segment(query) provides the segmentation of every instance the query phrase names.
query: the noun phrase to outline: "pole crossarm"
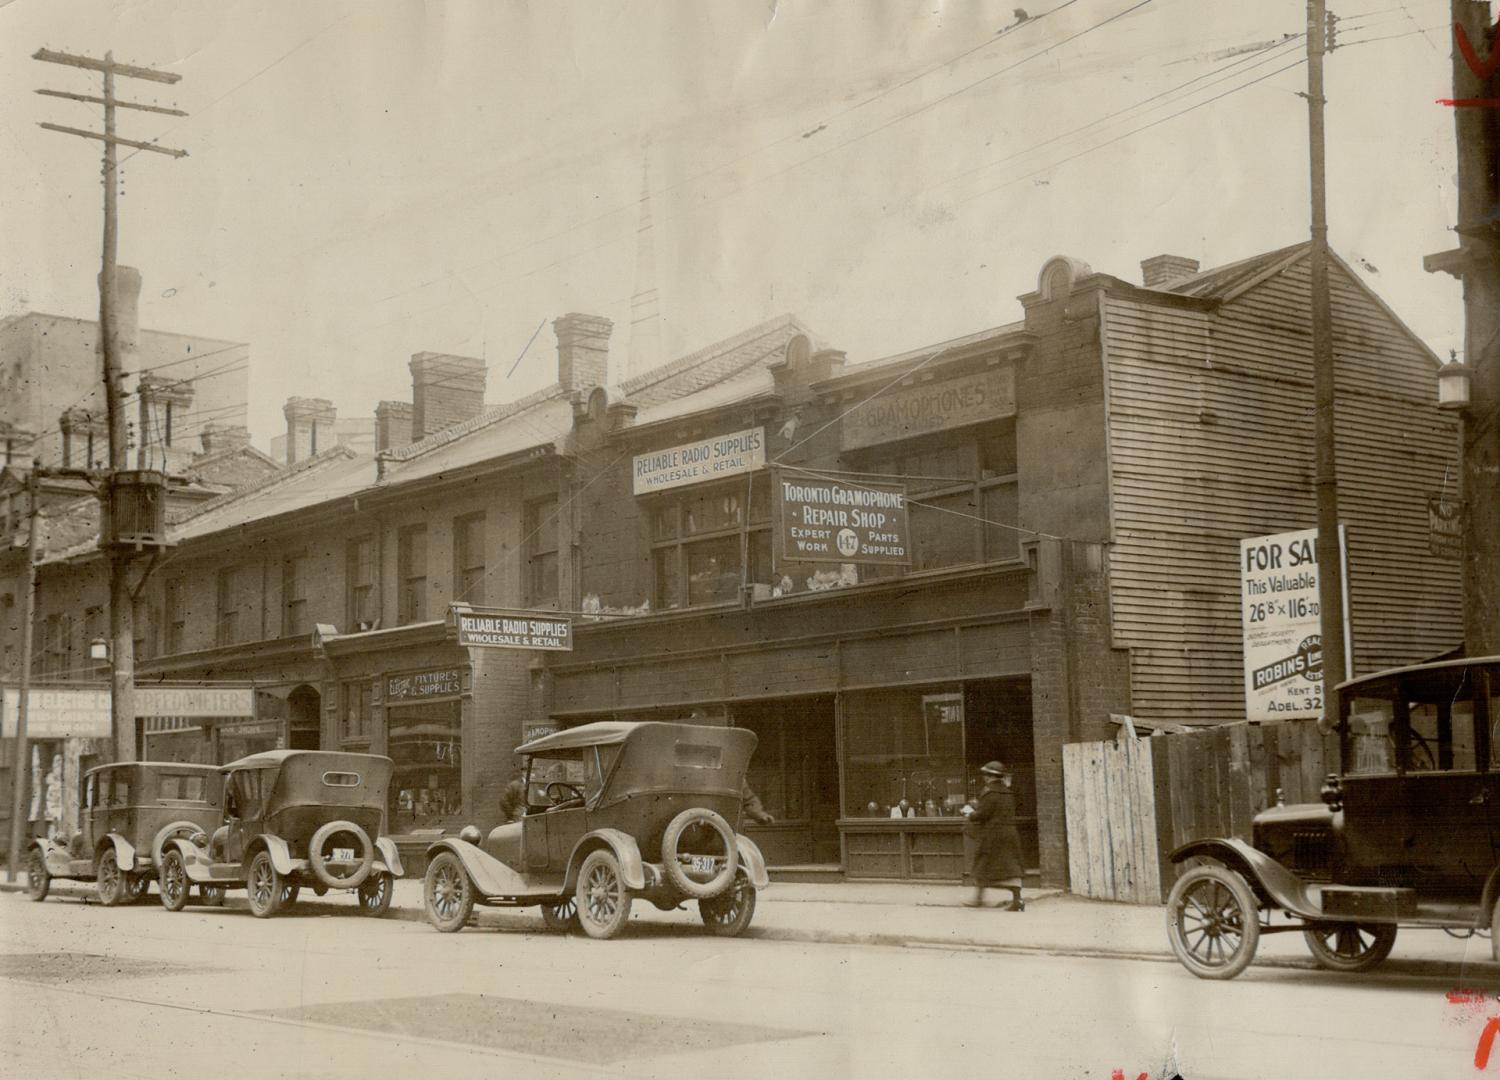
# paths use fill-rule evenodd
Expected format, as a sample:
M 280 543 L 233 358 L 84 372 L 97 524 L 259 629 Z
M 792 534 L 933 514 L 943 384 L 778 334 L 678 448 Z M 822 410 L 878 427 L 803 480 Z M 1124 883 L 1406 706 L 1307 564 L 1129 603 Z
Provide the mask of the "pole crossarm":
M 184 150 L 157 146 L 153 144 L 46 122 L 39 122 L 39 126 L 45 129 L 98 140 L 110 144 L 123 145 L 138 149 L 161 153 L 176 158 L 188 157 L 188 152 Z
M 182 79 L 180 74 L 160 71 L 154 69 L 118 63 L 108 59 L 102 60 L 84 56 L 54 51 L 43 48 L 33 54 L 33 59 L 166 84 L 174 84 Z
M 95 104 L 112 104 L 116 106 L 172 116 L 185 117 L 190 114 L 182 110 L 141 103 L 110 99 L 98 96 L 73 93 L 48 89 L 36 89 L 37 94 Z

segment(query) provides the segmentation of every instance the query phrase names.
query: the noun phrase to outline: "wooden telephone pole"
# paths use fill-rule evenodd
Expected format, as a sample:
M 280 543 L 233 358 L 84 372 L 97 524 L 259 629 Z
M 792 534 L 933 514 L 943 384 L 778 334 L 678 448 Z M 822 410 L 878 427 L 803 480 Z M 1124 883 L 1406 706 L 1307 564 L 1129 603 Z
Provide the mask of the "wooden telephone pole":
M 133 609 L 128 569 L 135 556 L 120 540 L 121 510 L 119 475 L 127 467 L 127 431 L 121 379 L 121 355 L 126 345 L 117 309 L 118 185 L 117 147 L 122 145 L 181 159 L 188 152 L 119 137 L 116 133 L 116 108 L 125 108 L 175 116 L 187 116 L 180 110 L 116 99 L 115 78 L 124 77 L 171 85 L 180 80 L 180 75 L 115 62 L 110 51 L 101 59 L 39 49 L 33 59 L 99 72 L 103 77 L 103 97 L 39 89 L 39 94 L 104 105 L 104 133 L 41 122 L 45 129 L 103 142 L 104 221 L 101 270 L 99 278 L 100 306 L 99 328 L 108 418 L 109 474 L 102 505 L 100 542 L 107 549 L 110 565 L 110 601 L 109 605 L 112 721 L 117 760 L 134 760 L 137 756 L 134 698 Z
M 1459 249 L 1425 257 L 1428 272 L 1448 272 L 1462 281 L 1465 310 L 1465 365 L 1468 375 L 1468 403 L 1460 408 L 1460 488 L 1465 505 L 1463 517 L 1463 583 L 1465 652 L 1470 656 L 1500 655 L 1500 62 L 1500 34 L 1489 19 L 1489 5 L 1481 0 L 1451 0 L 1454 39 L 1452 59 L 1453 97 L 1441 103 L 1453 109 L 1457 152 Z
M 7 880 L 16 882 L 22 853 L 26 842 L 27 802 L 30 773 L 28 746 L 28 730 L 31 667 L 34 642 L 34 602 L 36 587 L 36 556 L 40 523 L 38 499 L 39 486 L 34 456 L 27 478 L 27 496 L 29 519 L 27 548 L 22 597 L 23 620 L 12 778 L 12 791 Z
M 1349 676 L 1343 620 L 1344 604 L 1337 481 L 1335 404 L 1336 384 L 1329 277 L 1329 255 L 1326 201 L 1323 59 L 1329 45 L 1326 35 L 1331 23 L 1323 0 L 1308 0 L 1307 33 L 1311 240 L 1310 263 L 1315 411 L 1315 483 L 1318 534 L 1317 551 L 1325 718 L 1331 716 L 1333 687 Z

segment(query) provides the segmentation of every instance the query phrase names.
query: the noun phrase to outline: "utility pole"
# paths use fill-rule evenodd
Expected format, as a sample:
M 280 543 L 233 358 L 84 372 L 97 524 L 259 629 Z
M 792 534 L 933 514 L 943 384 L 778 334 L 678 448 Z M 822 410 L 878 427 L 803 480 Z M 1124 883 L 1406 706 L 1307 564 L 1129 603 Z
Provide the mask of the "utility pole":
M 111 710 L 117 760 L 134 760 L 137 756 L 134 699 L 133 613 L 129 566 L 136 554 L 121 542 L 120 525 L 125 511 L 120 498 L 119 474 L 127 468 L 127 431 L 121 379 L 122 328 L 117 313 L 118 181 L 117 146 L 124 145 L 181 159 L 188 152 L 122 138 L 116 134 L 116 108 L 126 108 L 175 116 L 187 116 L 179 110 L 115 98 L 116 76 L 174 85 L 181 75 L 115 62 L 111 51 L 101 59 L 39 49 L 33 59 L 99 72 L 103 75 L 103 97 L 42 90 L 41 94 L 104 105 L 104 133 L 41 122 L 41 128 L 103 142 L 104 219 L 101 270 L 99 278 L 100 304 L 99 328 L 108 418 L 109 476 L 103 501 L 101 544 L 106 548 L 110 566 Z
M 27 551 L 22 594 L 23 627 L 12 776 L 12 794 L 7 876 L 9 882 L 16 882 L 25 840 L 27 798 L 30 778 L 28 736 L 30 680 L 34 639 L 33 626 L 35 605 L 36 575 L 35 567 L 39 528 L 39 485 L 34 456 L 27 480 L 27 492 L 29 519 Z
M 1315 410 L 1315 485 L 1318 529 L 1317 550 L 1325 717 L 1331 718 L 1333 687 L 1349 675 L 1343 620 L 1344 608 L 1336 459 L 1336 382 L 1329 280 L 1329 256 L 1326 202 L 1323 57 L 1326 50 L 1325 34 L 1330 24 L 1324 0 L 1308 0 L 1307 35 L 1311 239 L 1310 262 Z
M 1460 489 L 1463 506 L 1463 590 L 1465 651 L 1468 656 L 1500 655 L 1500 63 L 1500 35 L 1490 21 L 1488 4 L 1482 0 L 1451 0 L 1454 39 L 1452 59 L 1453 98 L 1440 101 L 1454 112 L 1458 186 L 1458 249 L 1425 257 L 1424 266 L 1430 272 L 1448 272 L 1462 281 L 1465 310 L 1465 365 L 1449 367 L 1466 376 L 1467 400 L 1452 403 L 1459 413 Z

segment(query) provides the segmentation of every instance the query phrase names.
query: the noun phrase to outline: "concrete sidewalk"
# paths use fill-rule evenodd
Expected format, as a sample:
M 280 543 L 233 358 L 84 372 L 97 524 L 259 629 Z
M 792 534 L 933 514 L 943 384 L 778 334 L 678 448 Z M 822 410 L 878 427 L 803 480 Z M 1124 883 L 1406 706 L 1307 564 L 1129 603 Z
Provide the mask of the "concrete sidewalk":
M 1025 912 L 964 908 L 960 903 L 971 891 L 957 886 L 841 882 L 830 884 L 774 884 L 759 895 L 755 919 L 745 936 L 765 940 L 1143 960 L 1174 964 L 1161 907 L 1091 901 L 1054 890 L 1027 890 Z M 1435 930 L 1406 930 L 1399 935 L 1391 960 L 1379 970 L 1398 974 L 1500 982 L 1500 968 L 1490 963 L 1490 943 L 1484 938 L 1457 939 Z M 626 934 L 689 932 L 701 925 L 694 903 L 669 913 L 639 901 Z M 1299 932 L 1262 935 L 1255 965 L 1309 969 L 1315 967 Z M 544 931 L 538 908 L 475 908 L 474 926 L 501 932 L 538 933 Z M 305 888 L 289 915 L 320 916 L 352 915 L 355 904 L 351 894 L 331 894 L 319 900 Z M 389 918 L 425 922 L 420 879 L 399 881 Z M 85 883 L 53 882 L 52 896 L 92 902 L 93 888 Z M 231 892 L 228 907 L 244 908 L 244 897 Z M 19 893 L 23 885 L 0 883 L 0 891 Z M 991 890 L 990 897 L 997 902 L 1009 893 Z M 22 894 L 5 898 L 10 904 L 24 901 Z M 157 903 L 155 890 L 147 903 Z

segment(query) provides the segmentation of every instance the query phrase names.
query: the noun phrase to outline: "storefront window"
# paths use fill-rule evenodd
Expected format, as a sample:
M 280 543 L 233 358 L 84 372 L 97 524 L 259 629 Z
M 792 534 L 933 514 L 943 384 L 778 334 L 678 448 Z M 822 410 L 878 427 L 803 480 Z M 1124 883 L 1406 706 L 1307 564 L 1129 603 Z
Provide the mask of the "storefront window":
M 845 743 L 846 815 L 853 817 L 935 817 L 956 815 L 971 794 L 966 768 L 964 699 L 960 686 L 941 686 L 921 689 L 886 689 L 845 694 L 843 700 Z
M 389 813 L 392 831 L 402 832 L 420 828 L 443 828 L 461 824 L 461 755 L 460 704 L 459 700 L 387 706 L 388 729 L 387 752 L 395 767 L 391 784 Z

